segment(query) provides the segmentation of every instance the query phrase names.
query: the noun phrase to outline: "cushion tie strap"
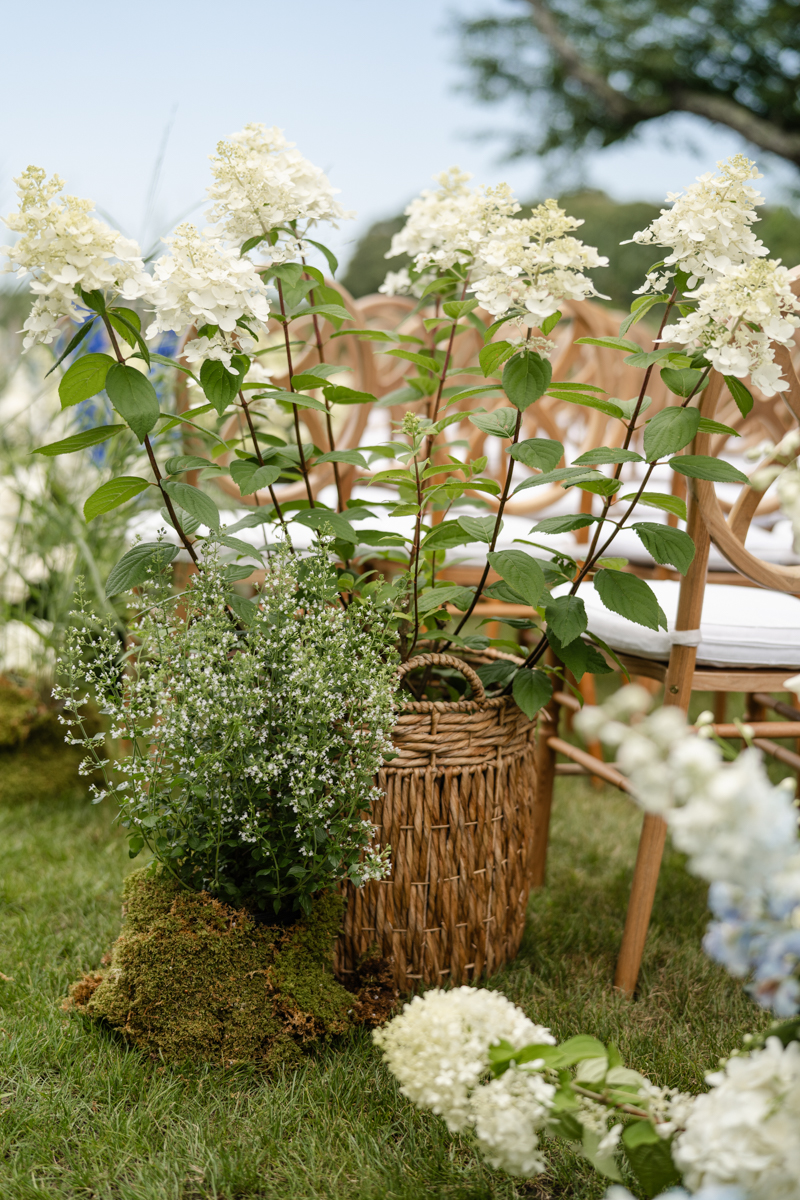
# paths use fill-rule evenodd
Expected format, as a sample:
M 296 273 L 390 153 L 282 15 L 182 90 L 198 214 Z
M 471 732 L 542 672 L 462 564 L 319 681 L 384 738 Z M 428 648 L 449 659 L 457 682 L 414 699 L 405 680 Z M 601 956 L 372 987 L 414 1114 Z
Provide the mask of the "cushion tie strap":
M 671 644 L 679 646 L 695 647 L 699 646 L 701 639 L 701 630 L 699 628 L 688 630 L 672 630 L 669 635 Z

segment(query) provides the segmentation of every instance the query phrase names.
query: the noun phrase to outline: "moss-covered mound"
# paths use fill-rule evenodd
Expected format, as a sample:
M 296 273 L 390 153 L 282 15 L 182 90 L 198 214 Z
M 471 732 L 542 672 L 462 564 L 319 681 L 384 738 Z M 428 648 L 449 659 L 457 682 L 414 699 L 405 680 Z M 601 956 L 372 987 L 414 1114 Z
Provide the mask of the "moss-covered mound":
M 169 1060 L 201 1059 L 225 1065 L 245 1061 L 271 1066 L 299 1061 L 305 1045 L 344 1032 L 350 1025 L 355 997 L 336 982 L 332 970 L 332 950 L 341 920 L 341 898 L 333 892 L 320 898 L 309 918 L 287 928 L 257 924 L 247 912 L 230 908 L 207 894 L 183 891 L 164 873 L 151 878 L 146 868 L 129 875 L 124 886 L 124 924 L 106 969 L 73 985 L 67 1005 L 122 1032 L 133 1044 Z

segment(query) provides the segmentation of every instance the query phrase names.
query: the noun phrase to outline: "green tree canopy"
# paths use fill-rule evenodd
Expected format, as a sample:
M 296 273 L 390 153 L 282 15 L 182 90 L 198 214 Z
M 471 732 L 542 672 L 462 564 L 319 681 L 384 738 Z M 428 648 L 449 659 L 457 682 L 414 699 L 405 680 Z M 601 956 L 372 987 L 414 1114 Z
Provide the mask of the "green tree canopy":
M 460 22 L 464 57 L 471 74 L 471 91 L 487 102 L 521 97 L 532 118 L 525 131 L 513 136 L 512 153 L 518 155 L 609 145 L 627 138 L 643 124 L 672 112 L 687 112 L 730 127 L 755 146 L 800 165 L 800 0 L 510 0 L 509 15 Z

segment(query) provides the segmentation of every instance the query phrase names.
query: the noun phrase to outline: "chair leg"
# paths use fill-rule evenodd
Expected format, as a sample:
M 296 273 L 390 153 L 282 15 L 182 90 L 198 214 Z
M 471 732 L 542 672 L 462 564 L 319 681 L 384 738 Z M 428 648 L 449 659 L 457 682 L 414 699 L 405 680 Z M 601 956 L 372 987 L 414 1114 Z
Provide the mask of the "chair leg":
M 597 703 L 596 695 L 595 678 L 592 674 L 585 673 L 577 685 L 585 704 L 593 706 Z M 602 746 L 599 741 L 595 740 L 586 743 L 588 752 L 600 761 L 604 761 Z M 603 787 L 603 780 L 593 774 L 590 778 L 593 786 L 598 789 Z
M 634 993 L 638 978 L 660 871 L 667 830 L 665 820 L 653 814 L 646 813 L 643 822 L 626 919 L 615 978 L 615 987 L 631 997 Z
M 546 867 L 556 762 L 556 754 L 548 744 L 548 739 L 557 735 L 560 709 L 556 701 L 552 699 L 540 715 L 535 759 L 536 767 L 536 797 L 533 822 L 531 855 L 529 860 L 530 884 L 533 889 L 544 886 L 546 875 Z

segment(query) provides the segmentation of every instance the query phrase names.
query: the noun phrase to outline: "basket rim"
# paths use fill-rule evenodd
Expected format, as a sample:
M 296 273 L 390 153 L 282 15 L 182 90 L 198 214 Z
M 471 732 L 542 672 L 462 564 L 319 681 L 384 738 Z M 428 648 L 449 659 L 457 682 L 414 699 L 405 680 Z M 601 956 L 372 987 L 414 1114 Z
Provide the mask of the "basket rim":
M 489 698 L 485 697 L 481 700 L 439 701 L 425 700 L 421 701 L 409 700 L 401 705 L 395 704 L 395 710 L 398 716 L 408 713 L 471 713 L 499 708 L 509 702 L 516 704 L 511 696 L 501 695 Z M 525 660 L 518 656 L 489 647 L 481 651 L 462 650 L 460 646 L 458 656 L 471 665 L 475 660 L 479 663 L 501 659 L 515 663 L 519 666 L 523 665 Z

